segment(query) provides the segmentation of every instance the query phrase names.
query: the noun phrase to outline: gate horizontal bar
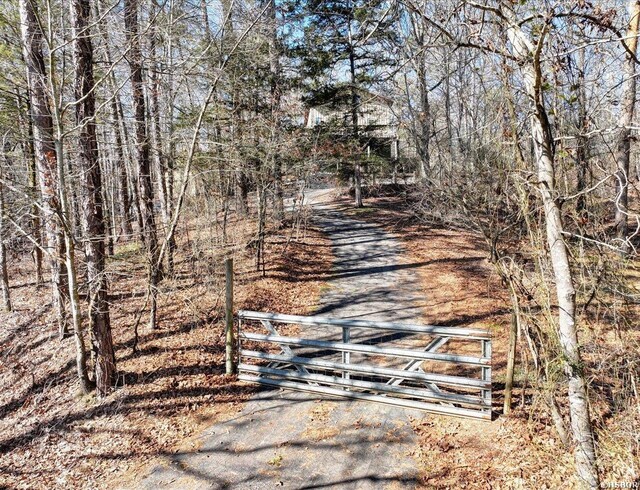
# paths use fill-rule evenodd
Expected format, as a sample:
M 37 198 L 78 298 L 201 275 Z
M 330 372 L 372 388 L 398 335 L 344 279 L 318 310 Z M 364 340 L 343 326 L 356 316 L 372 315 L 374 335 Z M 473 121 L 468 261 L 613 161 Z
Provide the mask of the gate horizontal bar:
M 348 364 L 324 360 L 295 356 L 280 355 L 250 350 L 240 350 L 240 356 L 250 358 L 281 362 L 286 362 L 294 364 L 320 368 L 374 375 L 378 375 L 393 378 L 399 378 L 436 383 L 445 385 L 454 386 L 483 389 L 491 389 L 491 383 L 480 379 L 439 374 L 380 367 L 364 364 Z
M 291 371 L 250 364 L 239 364 L 239 371 L 270 375 L 296 381 L 308 381 L 328 384 L 352 388 L 357 388 L 386 393 L 394 395 L 403 395 L 426 400 L 435 400 L 450 403 L 455 403 L 487 408 L 488 406 L 484 400 L 479 397 L 474 397 L 457 394 L 443 393 L 422 389 L 422 390 L 368 381 L 339 378 L 334 376 L 311 373 L 302 373 Z
M 305 316 L 289 315 L 241 310 L 238 314 L 239 319 L 256 320 L 267 320 L 284 323 L 292 323 L 304 325 L 330 325 L 340 327 L 355 327 L 418 333 L 430 335 L 468 339 L 491 339 L 491 334 L 488 330 L 440 326 L 424 325 L 401 324 L 389 322 L 384 322 L 361 320 L 339 319 L 317 316 Z
M 482 366 L 486 366 L 490 365 L 490 358 L 466 356 L 453 354 L 427 352 L 396 348 L 383 348 L 370 345 L 360 344 L 348 344 L 337 342 L 303 339 L 272 335 L 266 335 L 244 332 L 240 333 L 244 339 L 263 342 L 312 347 L 325 348 L 342 352 L 355 352 L 407 358 L 439 361 Z
M 469 418 L 491 420 L 491 410 L 476 410 L 458 407 L 445 406 L 412 400 L 389 397 L 360 392 L 348 391 L 327 387 L 310 385 L 305 383 L 299 383 L 285 380 L 265 378 L 244 374 L 239 374 L 238 379 L 242 381 L 250 382 L 277 387 L 333 396 L 340 398 L 350 398 L 375 402 L 447 415 L 451 415 Z

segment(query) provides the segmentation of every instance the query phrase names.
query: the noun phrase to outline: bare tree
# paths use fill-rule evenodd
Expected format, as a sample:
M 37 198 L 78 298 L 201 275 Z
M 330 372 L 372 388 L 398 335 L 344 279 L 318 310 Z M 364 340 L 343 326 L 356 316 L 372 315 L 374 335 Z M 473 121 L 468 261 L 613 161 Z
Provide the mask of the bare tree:
M 43 256 L 41 224 L 41 211 L 38 204 L 40 200 L 38 188 L 38 177 L 35 158 L 33 127 L 33 122 L 30 116 L 30 101 L 28 96 L 24 98 L 24 102 L 19 88 L 17 89 L 16 104 L 20 128 L 21 143 L 22 151 L 26 164 L 28 176 L 28 191 L 31 201 L 31 231 L 34 243 L 33 250 L 33 254 L 36 270 L 36 283 L 39 287 L 43 282 L 42 271 Z
M 547 242 L 552 266 L 559 309 L 558 314 L 559 341 L 564 355 L 564 369 L 568 384 L 568 395 L 573 439 L 576 445 L 575 456 L 577 471 L 584 484 L 590 488 L 599 488 L 599 481 L 593 432 L 590 419 L 587 386 L 578 341 L 576 319 L 576 299 L 567 247 L 564 241 L 564 228 L 558 204 L 555 177 L 554 145 L 551 127 L 543 95 L 543 72 L 541 58 L 549 25 L 543 24 L 538 40 L 534 42 L 522 28 L 516 13 L 510 6 L 504 5 L 502 10 L 493 10 L 505 24 L 508 37 L 522 74 L 531 109 L 530 124 L 538 176 L 538 190 L 543 201 Z
M 147 253 L 148 269 L 148 283 L 150 302 L 150 312 L 149 325 L 150 329 L 155 329 L 157 318 L 157 288 L 161 275 L 160 264 L 158 263 L 159 251 L 154 209 L 154 198 L 151 167 L 150 162 L 150 147 L 146 121 L 147 114 L 144 91 L 142 57 L 140 47 L 140 43 L 138 19 L 138 0 L 125 0 L 124 7 L 125 34 L 129 47 L 129 55 L 128 60 L 131 73 L 131 79 L 135 117 L 135 129 L 138 164 L 138 189 L 143 228 L 142 234 Z
M 3 165 L 0 163 L 0 289 L 2 293 L 2 306 L 5 311 L 11 311 L 12 309 L 9 286 L 9 280 L 7 266 L 7 254 L 5 242 L 6 236 L 6 226 L 5 215 L 6 211 L 5 204 L 5 190 L 2 182 L 3 172 Z M 9 146 L 9 142 L 3 141 L 3 150 L 4 162 L 8 164 L 7 151 Z
M 51 256 L 52 281 L 54 285 L 54 302 L 58 308 L 58 318 L 62 334 L 66 328 L 63 297 L 68 299 L 72 316 L 74 337 L 76 348 L 76 361 L 77 373 L 82 391 L 86 393 L 91 389 L 86 366 L 86 354 L 83 336 L 73 239 L 70 219 L 70 210 L 65 183 L 65 168 L 63 158 L 63 133 L 61 108 L 57 105 L 61 99 L 57 96 L 56 83 L 47 73 L 42 52 L 43 34 L 41 28 L 42 24 L 36 13 L 34 3 L 29 0 L 21 0 L 20 10 L 24 55 L 26 61 L 29 86 L 30 90 L 36 154 L 40 176 L 40 185 L 47 231 L 49 252 Z M 53 71 L 55 63 L 50 41 L 49 44 L 49 73 Z M 52 113 L 48 98 L 49 93 L 54 103 Z M 60 261 L 66 265 L 66 275 L 63 274 Z
M 94 76 L 93 71 L 93 49 L 89 27 L 90 21 L 90 0 L 74 0 L 72 6 L 75 80 L 75 108 L 76 124 L 80 128 L 78 164 L 82 171 L 82 202 L 81 219 L 84 232 L 87 268 L 87 277 L 89 284 L 89 314 L 95 364 L 94 368 L 96 389 L 99 395 L 104 396 L 110 391 L 115 382 L 116 370 L 109 311 L 107 279 L 105 272 L 105 238 L 106 232 L 104 212 L 102 175 L 98 157 L 98 149 L 96 133 Z
M 628 6 L 629 22 L 626 36 L 623 42 L 626 50 L 623 72 L 623 93 L 621 101 L 621 110 L 617 128 L 616 157 L 617 170 L 616 175 L 617 192 L 615 202 L 615 222 L 618 237 L 626 241 L 628 234 L 628 199 L 631 135 L 631 124 L 633 119 L 636 100 L 636 57 L 640 19 L 640 2 L 636 0 L 629 0 Z
M 33 123 L 34 151 L 38 172 L 44 224 L 46 233 L 54 306 L 57 316 L 60 335 L 64 335 L 67 331 L 66 304 L 68 300 L 68 282 L 66 272 L 62 266 L 65 253 L 65 249 L 60 212 L 56 151 L 53 138 L 53 122 L 48 101 L 45 64 L 42 50 L 43 35 L 35 13 L 33 3 L 28 0 L 20 0 L 20 11 L 22 39 L 29 88 L 31 116 Z

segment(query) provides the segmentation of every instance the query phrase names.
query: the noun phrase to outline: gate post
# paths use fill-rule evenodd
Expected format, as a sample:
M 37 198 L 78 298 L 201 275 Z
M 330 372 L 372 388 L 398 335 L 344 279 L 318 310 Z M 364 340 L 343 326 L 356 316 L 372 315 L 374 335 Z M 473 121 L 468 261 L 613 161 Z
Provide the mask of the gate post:
M 226 361 L 226 374 L 235 374 L 236 372 L 235 347 L 233 309 L 233 259 L 228 257 L 225 261 L 225 278 L 226 284 L 225 297 L 226 301 L 225 310 Z
M 492 391 L 490 386 L 489 389 L 482 390 L 482 398 L 487 405 L 486 409 L 491 416 L 492 412 Z M 485 339 L 481 341 L 482 345 L 482 357 L 489 359 L 491 359 L 492 354 L 491 343 L 491 339 Z M 481 368 L 482 372 L 481 376 L 483 381 L 491 382 L 491 366 L 490 364 Z
M 342 343 L 346 344 L 350 343 L 350 327 L 344 326 L 342 328 Z M 350 363 L 350 358 L 351 352 L 342 352 L 342 361 L 345 365 Z M 343 379 L 350 379 L 350 373 L 347 371 L 343 371 L 342 376 Z M 348 391 L 347 387 L 343 388 Z

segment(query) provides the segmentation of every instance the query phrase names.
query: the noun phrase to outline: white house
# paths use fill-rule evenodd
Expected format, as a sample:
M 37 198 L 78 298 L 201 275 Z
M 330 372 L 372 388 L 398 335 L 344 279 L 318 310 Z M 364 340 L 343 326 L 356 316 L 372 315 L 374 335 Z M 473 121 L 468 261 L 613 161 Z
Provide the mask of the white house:
M 393 103 L 392 99 L 361 89 L 357 89 L 357 122 L 360 133 L 364 136 L 372 139 L 383 145 L 389 145 L 390 157 L 397 160 L 399 147 L 398 136 L 398 120 L 392 110 Z M 304 127 L 314 129 L 323 126 L 343 127 L 345 132 L 350 131 L 352 127 L 351 96 L 351 89 L 347 87 L 337 91 L 335 97 L 322 104 L 309 106 Z

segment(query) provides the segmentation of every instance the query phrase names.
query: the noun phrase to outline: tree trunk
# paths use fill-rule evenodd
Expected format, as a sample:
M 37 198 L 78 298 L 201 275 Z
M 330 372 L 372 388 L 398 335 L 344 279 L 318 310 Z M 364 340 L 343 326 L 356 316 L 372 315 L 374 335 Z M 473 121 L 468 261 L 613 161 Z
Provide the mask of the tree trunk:
M 348 27 L 349 55 L 350 83 L 351 97 L 350 106 L 352 125 L 352 136 L 358 149 L 358 153 L 355 157 L 354 168 L 354 178 L 355 206 L 359 208 L 363 207 L 362 190 L 362 172 L 359 151 L 359 139 L 358 116 L 359 103 L 356 82 L 355 47 L 352 37 L 351 26 L 353 11 L 352 7 L 351 9 Z
M 249 187 L 249 178 L 244 170 L 240 169 L 237 173 L 237 211 L 239 215 L 244 216 L 248 215 L 249 207 L 248 201 Z
M 258 215 L 258 224 L 256 244 L 256 251 L 255 255 L 256 271 L 262 270 L 263 278 L 266 274 L 265 247 L 266 225 L 266 193 L 264 187 L 264 183 L 260 181 L 258 184 L 257 193 Z
M 42 244 L 42 235 L 39 203 L 40 199 L 38 190 L 37 173 L 35 157 L 34 145 L 33 124 L 30 115 L 31 111 L 30 106 L 29 96 L 26 97 L 26 111 L 25 113 L 21 95 L 18 89 L 16 100 L 16 105 L 18 112 L 19 122 L 21 129 L 22 141 L 21 145 L 24 158 L 27 166 L 28 184 L 28 192 L 32 201 L 31 208 L 31 231 L 35 244 L 33 248 L 33 255 L 36 271 L 36 286 L 39 287 L 43 284 L 42 265 L 43 259 Z
M 616 162 L 617 168 L 616 177 L 615 222 L 617 236 L 625 241 L 628 235 L 628 198 L 631 134 L 630 126 L 633 120 L 636 97 L 635 58 L 638 43 L 637 39 L 640 19 L 640 0 L 630 0 L 628 5 L 629 17 L 629 24 L 624 42 L 627 51 L 623 68 L 623 82 L 620 118 L 618 122 L 616 152 Z
M 118 181 L 118 199 L 120 204 L 121 214 L 121 232 L 127 239 L 131 239 L 133 232 L 131 224 L 132 220 L 131 213 L 131 204 L 129 196 L 129 179 L 127 171 L 127 161 L 125 157 L 122 138 L 116 97 L 119 95 L 114 94 L 111 103 L 111 113 L 113 120 L 113 129 L 115 141 L 117 158 L 115 166 L 116 166 Z
M 513 46 L 514 53 L 519 59 L 527 94 L 533 107 L 530 121 L 537 165 L 538 185 L 544 208 L 547 242 L 556 285 L 558 309 L 559 340 L 564 359 L 564 370 L 568 383 L 568 397 L 573 439 L 576 445 L 574 454 L 577 472 L 583 484 L 589 488 L 599 488 L 599 482 L 593 433 L 589 413 L 587 388 L 578 341 L 575 319 L 575 293 L 566 244 L 563 238 L 563 225 L 555 187 L 555 173 L 553 140 L 542 92 L 543 79 L 540 67 L 539 54 L 531 41 L 518 25 L 515 14 L 508 8 L 509 20 L 508 37 Z
M 576 190 L 579 195 L 576 201 L 576 210 L 579 214 L 586 210 L 586 196 L 582 193 L 587 189 L 588 185 L 587 179 L 588 175 L 589 140 L 586 135 L 588 128 L 588 120 L 586 104 L 587 102 L 585 80 L 585 54 L 583 49 L 579 54 L 578 77 L 577 83 L 578 99 L 578 106 L 576 126 L 577 133 L 576 164 L 577 183 Z
M 430 143 L 430 123 L 431 119 L 429 97 L 427 82 L 427 78 L 426 63 L 424 50 L 424 34 L 422 31 L 417 39 L 419 51 L 416 74 L 419 88 L 420 99 L 419 118 L 416 139 L 416 148 L 419 159 L 417 173 L 418 180 L 425 180 L 429 177 L 430 163 L 429 145 Z
M 511 409 L 512 394 L 514 377 L 516 354 L 517 340 L 517 336 L 519 321 L 519 316 L 518 299 L 515 293 L 511 291 L 511 296 L 512 308 L 513 308 L 509 333 L 509 341 L 507 353 L 507 364 L 505 378 L 504 401 L 503 408 L 503 412 L 505 415 L 510 413 Z
M 89 30 L 90 16 L 90 0 L 74 0 L 72 7 L 74 38 L 75 94 L 76 102 L 75 110 L 76 124 L 80 127 L 78 163 L 82 173 L 82 184 L 83 194 L 81 219 L 85 236 L 85 245 L 89 288 L 90 324 L 92 335 L 96 389 L 99 396 L 104 396 L 109 393 L 115 383 L 116 369 L 110 321 L 107 282 L 105 271 L 105 225 L 102 193 L 103 189 L 101 170 L 99 162 L 96 132 L 93 63 L 93 49 Z
M 71 208 L 68 201 L 65 180 L 63 145 L 60 113 L 56 119 L 56 137 L 54 141 L 55 149 L 55 156 L 57 163 L 57 176 L 59 184 L 60 212 L 64 220 L 63 224 L 64 254 L 68 283 L 69 301 L 73 327 L 74 342 L 76 347 L 76 366 L 81 392 L 87 394 L 91 389 L 91 384 L 88 376 L 83 327 L 82 312 L 81 313 L 75 253 L 75 245 L 72 224 L 69 219 Z
M 3 172 L 2 166 L 0 166 L 0 289 L 2 293 L 2 308 L 8 312 L 12 310 L 10 295 L 5 241 L 6 237 L 5 234 L 6 230 L 5 217 L 5 201 L 4 188 L 2 182 Z M 5 143 L 3 148 L 4 160 L 8 163 L 7 153 L 6 153 L 8 145 Z
M 136 135 L 136 143 L 138 154 L 138 189 L 143 229 L 143 235 L 146 248 L 148 265 L 148 283 L 150 302 L 150 314 L 149 325 L 150 329 L 155 329 L 156 325 L 157 299 L 157 288 L 160 278 L 160 273 L 158 261 L 159 248 L 155 221 L 153 187 L 151 175 L 149 142 L 146 126 L 146 108 L 144 94 L 144 85 L 142 75 L 142 61 L 138 28 L 138 0 L 125 0 L 124 5 L 125 32 L 127 41 L 130 47 L 130 53 L 128 58 L 131 74 L 131 81 L 133 92 L 133 103 L 135 115 Z
M 65 335 L 68 328 L 66 310 L 68 294 L 68 284 L 66 272 L 62 266 L 65 254 L 65 247 L 60 219 L 60 207 L 58 195 L 58 188 L 56 152 L 53 140 L 53 122 L 47 96 L 46 73 L 42 48 L 43 38 L 34 9 L 34 4 L 29 0 L 19 0 L 24 59 L 26 64 L 34 142 L 34 154 L 37 166 L 42 204 L 42 209 L 51 274 L 53 304 L 56 312 L 60 336 Z
M 153 26 L 150 30 L 151 34 L 150 39 L 150 46 L 151 56 L 154 66 L 151 71 L 150 104 L 150 111 L 152 120 L 154 151 L 156 167 L 156 172 L 158 180 L 158 186 L 163 224 L 166 234 L 170 228 L 171 215 L 171 205 L 167 185 L 167 170 L 165 162 L 166 160 L 163 149 L 163 141 L 160 122 L 160 107 L 159 103 L 160 81 L 157 72 L 159 68 L 155 60 L 155 46 L 156 40 L 155 29 Z M 167 272 L 171 277 L 174 272 L 174 259 L 173 254 L 175 250 L 175 239 L 172 235 L 169 239 L 170 242 L 167 248 Z
M 118 127 L 120 127 L 123 152 L 128 158 L 124 161 L 130 162 L 129 169 L 129 188 L 131 192 L 130 203 L 135 215 L 135 220 L 141 237 L 144 242 L 144 236 L 143 231 L 144 227 L 142 213 L 140 206 L 140 198 L 137 183 L 137 169 L 134 168 L 134 156 L 131 150 L 132 145 L 130 142 L 129 131 L 124 114 L 122 103 L 119 94 L 117 94 L 116 103 L 118 115 Z M 113 78 L 113 84 L 115 88 L 115 78 Z
M 129 179 L 127 171 L 127 161 L 124 149 L 125 143 L 121 124 L 119 108 L 120 102 L 120 96 L 116 83 L 115 76 L 112 71 L 109 77 L 109 83 L 110 87 L 113 92 L 110 96 L 111 125 L 113 132 L 115 143 L 115 167 L 118 185 L 118 199 L 121 216 L 120 228 L 121 232 L 128 240 L 133 236 L 132 222 L 131 204 L 129 192 Z M 109 34 L 103 22 L 98 22 L 97 25 L 105 46 L 105 59 L 107 66 L 112 66 Z M 97 16 L 100 17 L 101 13 L 99 7 L 99 2 L 96 2 Z M 115 225 L 116 220 L 115 215 L 111 217 Z
M 282 181 L 282 161 L 278 147 L 280 134 L 280 112 L 281 92 L 280 81 L 281 75 L 280 54 L 277 25 L 277 10 L 275 1 L 271 1 L 266 15 L 269 23 L 269 53 L 270 75 L 271 114 L 273 155 L 274 202 L 274 219 L 276 226 L 280 226 L 284 218 L 283 184 Z

